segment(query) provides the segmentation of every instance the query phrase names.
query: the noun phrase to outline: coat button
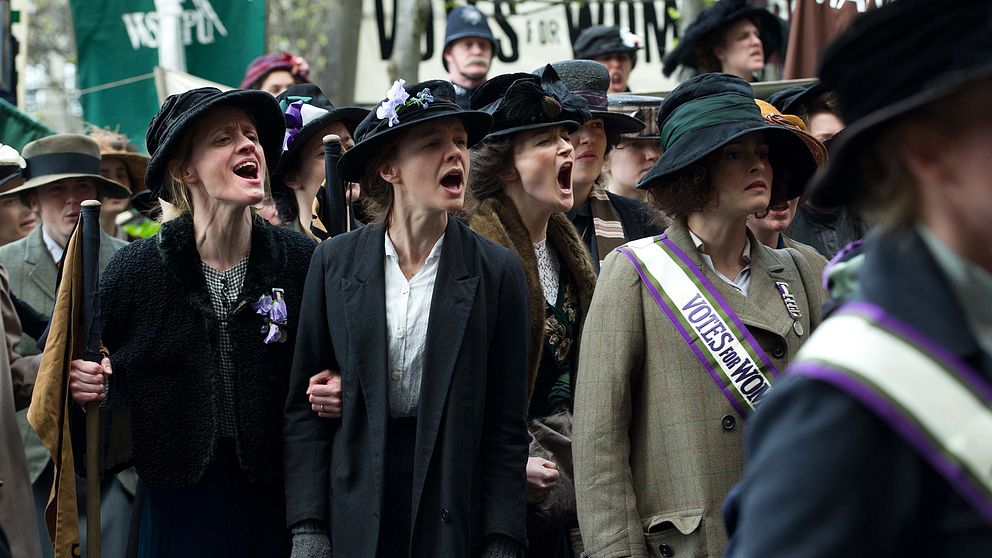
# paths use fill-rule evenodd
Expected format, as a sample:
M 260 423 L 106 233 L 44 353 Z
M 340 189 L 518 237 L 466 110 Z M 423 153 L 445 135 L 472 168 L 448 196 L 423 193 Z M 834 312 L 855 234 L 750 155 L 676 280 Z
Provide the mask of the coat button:
M 674 551 L 668 544 L 664 544 L 659 545 L 659 550 L 662 556 L 669 558 L 674 556 Z
M 443 523 L 447 524 L 450 520 L 450 516 L 448 511 L 446 508 L 442 508 L 441 511 L 441 519 Z
M 736 425 L 736 418 L 729 414 L 722 417 L 721 424 L 724 429 L 729 431 L 734 429 Z
M 772 348 L 771 354 L 775 358 L 779 358 L 779 359 L 784 357 L 786 353 L 785 347 L 783 343 L 776 343 Z

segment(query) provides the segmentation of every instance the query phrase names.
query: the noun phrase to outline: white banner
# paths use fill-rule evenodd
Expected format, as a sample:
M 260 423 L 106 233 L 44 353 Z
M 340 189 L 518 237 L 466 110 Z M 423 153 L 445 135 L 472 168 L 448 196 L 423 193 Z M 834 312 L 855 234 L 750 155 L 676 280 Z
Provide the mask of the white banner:
M 663 55 L 673 48 L 676 9 L 682 2 L 659 0 L 614 0 L 571 2 L 555 0 L 508 1 L 481 0 L 474 3 L 487 17 L 498 45 L 489 76 L 513 72 L 529 72 L 547 63 L 573 58 L 572 45 L 583 29 L 596 24 L 626 26 L 643 40 L 643 47 L 638 53 L 638 59 L 629 81 L 630 90 L 637 92 L 656 92 L 670 90 L 677 82 L 673 79 L 663 77 L 661 70 Z M 391 84 L 388 79 L 387 62 L 392 53 L 394 23 L 393 16 L 398 0 L 363 0 L 363 18 L 359 42 L 358 76 L 355 95 L 356 103 L 372 105 L 382 99 Z M 448 79 L 442 63 L 446 17 L 445 0 L 430 0 L 432 16 L 424 34 L 419 79 Z M 779 16 L 786 16 L 788 2 L 784 0 L 766 2 L 770 9 Z

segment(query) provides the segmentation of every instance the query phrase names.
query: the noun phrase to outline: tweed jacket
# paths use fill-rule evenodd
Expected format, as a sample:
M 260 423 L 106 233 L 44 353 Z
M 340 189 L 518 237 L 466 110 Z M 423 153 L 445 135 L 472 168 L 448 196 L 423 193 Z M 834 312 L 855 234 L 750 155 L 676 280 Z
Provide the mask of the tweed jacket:
M 9 287 L 6 274 L 0 267 L 0 334 L 0 382 L 0 523 L 10 541 L 12 556 L 41 556 L 40 540 L 34 514 L 28 512 L 35 507 L 15 410 L 28 406 L 40 356 L 21 357 L 16 351 L 21 334 L 16 312 L 9 297 Z
M 823 284 L 823 273 L 828 262 L 826 258 L 817 251 L 813 247 L 795 240 L 783 234 L 783 242 L 786 248 L 790 248 L 799 252 L 806 260 L 809 264 L 814 276 L 820 281 L 821 289 Z M 824 291 L 824 297 L 828 294 Z
M 743 422 L 646 289 L 628 257 L 616 251 L 605 262 L 585 326 L 575 398 L 573 445 L 579 523 L 587 557 L 721 556 L 726 540 L 719 510 L 723 498 L 743 472 Z M 751 238 L 751 283 L 747 298 L 716 276 L 703 262 L 690 237 L 684 221 L 674 221 L 665 234 L 691 258 L 732 307 L 778 369 L 782 371 L 808 335 L 798 336 L 775 282 L 787 281 L 803 314 L 802 323 L 807 333 L 820 322 L 820 287 L 804 258 L 790 250 L 772 250 Z
M 54 308 L 58 277 L 58 269 L 44 242 L 41 226 L 38 226 L 26 237 L 0 248 L 0 264 L 6 268 L 10 279 L 10 293 L 42 314 L 50 316 Z M 33 483 L 39 477 L 50 460 L 50 455 L 26 421 L 26 409 L 17 414 L 24 445 L 23 450 L 26 454 L 28 469 Z M 102 272 L 116 251 L 128 244 L 101 231 L 100 244 L 100 268 Z M 23 333 L 16 350 L 22 355 L 33 355 L 41 353 L 37 347 L 37 339 Z
M 136 241 L 116 254 L 102 276 L 100 288 L 103 341 L 109 351 L 113 368 L 104 420 L 107 444 L 104 467 L 114 470 L 132 463 L 143 481 L 160 490 L 185 486 L 196 483 L 212 461 L 218 441 L 215 378 L 220 348 L 218 328 L 189 215 L 166 222 L 155 237 Z M 251 245 L 242 290 L 228 318 L 236 385 L 236 449 L 241 470 L 252 484 L 282 481 L 282 417 L 293 354 L 293 342 L 264 344 L 263 320 L 250 305 L 264 295 L 271 295 L 273 288 L 283 288 L 289 319 L 284 329 L 292 342 L 295 338 L 306 267 L 314 248 L 313 241 L 297 233 L 274 227 L 256 217 L 251 230 Z
M 522 259 L 529 297 L 530 325 L 528 360 L 530 379 L 528 394 L 532 393 L 540 365 L 544 346 L 546 303 L 539 276 L 537 260 L 529 233 L 511 200 L 501 193 L 483 201 L 469 220 L 470 227 L 483 236 L 512 250 Z M 576 319 L 581 335 L 581 329 L 592 298 L 596 280 L 589 255 L 574 227 L 562 213 L 552 215 L 547 227 L 547 240 L 559 259 L 560 266 L 570 271 L 576 285 L 579 309 Z M 575 387 L 574 369 L 571 386 Z
M 479 556 L 489 537 L 503 535 L 526 547 L 525 531 L 527 438 L 526 421 L 526 377 L 527 317 L 526 284 L 518 256 L 478 235 L 461 222 L 449 216 L 440 256 L 428 321 L 419 404 L 412 481 L 411 555 L 419 557 Z M 387 422 L 390 416 L 385 291 L 385 226 L 370 225 L 322 242 L 315 253 L 308 274 L 285 422 L 287 525 L 313 519 L 328 527 L 335 556 L 375 558 L 380 531 L 392 528 L 382 522 Z M 320 419 L 312 410 L 306 395 L 309 377 L 325 368 L 341 370 L 342 414 L 341 420 Z
M 913 446 L 885 420 L 845 391 L 817 379 L 795 374 L 783 380 L 749 426 L 746 447 L 748 467 L 743 479 L 726 502 L 727 527 L 733 538 L 728 557 L 798 556 L 815 558 L 839 556 L 869 558 L 913 556 L 981 558 L 992 556 L 992 527 Z M 865 260 L 859 274 L 860 289 L 854 299 L 873 303 L 968 364 L 984 381 L 992 383 L 992 355 L 982 349 L 975 331 L 963 317 L 963 304 L 988 304 L 989 300 L 960 300 L 926 244 L 915 230 L 905 228 L 870 237 L 864 248 Z

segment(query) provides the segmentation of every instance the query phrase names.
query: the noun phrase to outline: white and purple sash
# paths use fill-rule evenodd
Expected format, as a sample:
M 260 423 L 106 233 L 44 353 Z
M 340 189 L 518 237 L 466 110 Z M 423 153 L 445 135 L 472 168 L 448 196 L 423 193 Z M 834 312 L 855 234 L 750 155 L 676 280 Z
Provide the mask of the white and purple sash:
M 630 259 L 652 297 L 685 341 L 689 349 L 707 371 L 720 390 L 739 414 L 746 418 L 768 392 L 779 373 L 765 353 L 733 310 L 699 268 L 678 246 L 664 235 L 650 237 L 631 242 L 617 249 Z
M 956 356 L 921 333 L 869 303 L 858 302 L 845 305 L 821 325 L 800 351 L 789 373 L 801 374 L 829 383 L 853 397 L 878 415 L 920 453 L 988 522 L 992 524 L 992 386 Z

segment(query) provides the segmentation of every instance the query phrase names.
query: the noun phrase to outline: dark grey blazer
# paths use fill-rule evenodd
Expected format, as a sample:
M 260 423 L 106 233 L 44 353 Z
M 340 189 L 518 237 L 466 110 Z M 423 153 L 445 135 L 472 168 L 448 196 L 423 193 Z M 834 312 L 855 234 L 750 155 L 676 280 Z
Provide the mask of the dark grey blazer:
M 417 428 L 417 443 L 413 475 L 412 556 L 477 556 L 490 535 L 503 534 L 525 545 L 525 466 L 528 454 L 528 435 L 526 430 L 528 321 L 527 286 L 518 256 L 478 235 L 458 220 L 449 217 L 431 306 Z M 314 254 L 305 288 L 285 421 L 287 525 L 312 518 L 329 525 L 334 556 L 374 557 L 381 526 L 386 425 L 389 416 L 384 277 L 384 227 L 368 226 L 322 243 Z M 339 420 L 322 419 L 312 412 L 306 394 L 309 377 L 324 368 L 338 368 L 342 375 L 343 417 Z
M 741 557 L 787 556 L 808 558 L 833 556 L 858 557 L 915 556 L 992 557 L 992 528 L 906 441 L 870 410 L 836 387 L 807 377 L 793 376 L 784 379 L 750 422 L 746 447 L 748 464 L 744 478 L 724 505 L 732 547 L 726 556 Z M 874 303 L 960 357 L 988 381 L 992 381 L 992 356 L 982 351 L 942 273 L 918 234 L 904 230 L 872 241 L 865 250 L 866 258 L 860 277 L 860 299 Z M 990 301 L 970 301 L 982 305 Z

